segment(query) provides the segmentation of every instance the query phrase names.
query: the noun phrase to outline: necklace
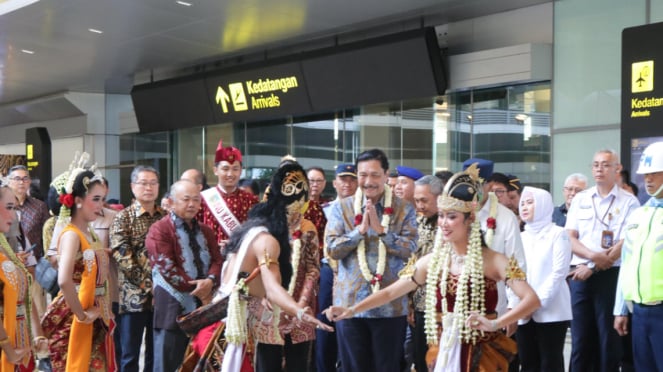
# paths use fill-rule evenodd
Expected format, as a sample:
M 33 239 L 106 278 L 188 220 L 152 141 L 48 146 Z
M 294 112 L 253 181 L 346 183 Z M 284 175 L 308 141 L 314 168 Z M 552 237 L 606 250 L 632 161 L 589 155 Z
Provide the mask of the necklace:
M 378 259 L 375 274 L 371 273 L 367 263 L 366 254 L 365 238 L 362 238 L 358 244 L 357 255 L 359 267 L 363 277 L 370 285 L 372 293 L 380 290 L 380 285 L 386 264 L 386 247 L 381 239 L 379 239 L 378 252 Z M 384 199 L 384 209 L 381 224 L 385 233 L 389 230 L 390 218 L 393 213 L 392 204 L 392 193 L 391 188 L 385 186 Z M 363 201 L 363 196 L 362 189 L 358 188 L 354 197 L 355 225 L 361 224 L 362 219 L 361 208 Z
M 453 264 L 457 265 L 458 266 L 463 266 L 465 262 L 466 256 L 467 255 L 460 255 L 453 249 L 451 249 L 451 256 Z

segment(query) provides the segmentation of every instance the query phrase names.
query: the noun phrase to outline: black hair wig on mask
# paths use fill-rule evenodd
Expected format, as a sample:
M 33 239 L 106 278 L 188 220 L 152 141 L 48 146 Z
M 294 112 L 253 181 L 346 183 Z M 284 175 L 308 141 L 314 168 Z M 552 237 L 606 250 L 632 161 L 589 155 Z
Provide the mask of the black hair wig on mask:
M 244 235 L 253 227 L 262 226 L 266 227 L 271 235 L 279 242 L 280 252 L 278 259 L 283 288 L 288 288 L 293 273 L 290 261 L 291 249 L 289 238 L 289 232 L 286 211 L 287 206 L 302 199 L 308 202 L 308 183 L 306 173 L 299 163 L 292 161 L 288 161 L 281 164 L 273 176 L 266 192 L 266 200 L 254 206 L 249 212 L 247 221 L 231 234 L 229 241 L 223 254 L 225 259 L 229 253 L 236 253 L 239 249 Z

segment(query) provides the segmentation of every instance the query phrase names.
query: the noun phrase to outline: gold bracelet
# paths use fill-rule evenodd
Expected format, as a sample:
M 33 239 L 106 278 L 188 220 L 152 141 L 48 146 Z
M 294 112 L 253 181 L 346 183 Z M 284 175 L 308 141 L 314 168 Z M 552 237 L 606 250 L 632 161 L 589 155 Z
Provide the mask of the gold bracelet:
M 5 339 L 0 340 L 0 346 L 5 345 L 9 345 L 10 343 L 9 338 L 7 337 L 3 338 Z

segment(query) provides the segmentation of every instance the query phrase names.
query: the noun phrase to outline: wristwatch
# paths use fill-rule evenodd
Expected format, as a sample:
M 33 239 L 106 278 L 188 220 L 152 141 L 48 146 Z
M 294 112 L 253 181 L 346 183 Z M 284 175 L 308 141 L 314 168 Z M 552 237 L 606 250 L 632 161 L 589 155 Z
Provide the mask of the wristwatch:
M 216 275 L 212 274 L 211 274 L 207 276 L 207 279 L 211 279 L 214 285 L 215 284 L 217 283 L 217 279 Z
M 587 265 L 587 267 L 593 272 L 591 273 L 596 273 L 598 271 L 596 267 L 594 262 L 589 262 Z

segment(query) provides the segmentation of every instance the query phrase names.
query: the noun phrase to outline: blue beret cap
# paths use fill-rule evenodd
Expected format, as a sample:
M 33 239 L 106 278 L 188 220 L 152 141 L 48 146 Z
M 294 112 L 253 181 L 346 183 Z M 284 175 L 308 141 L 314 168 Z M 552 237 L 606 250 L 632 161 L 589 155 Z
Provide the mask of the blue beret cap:
M 494 163 L 493 161 L 479 158 L 472 158 L 463 162 L 463 170 L 467 169 L 470 166 L 475 163 L 479 164 L 478 165 L 479 171 L 479 175 L 485 182 L 491 177 L 493 173 Z
M 397 166 L 396 169 L 398 173 L 399 176 L 404 176 L 412 179 L 415 180 L 415 181 L 424 176 L 422 172 L 415 168 L 403 166 Z
M 336 167 L 335 175 L 338 176 L 352 176 L 356 178 L 357 177 L 356 173 L 356 169 L 354 164 L 347 163 L 345 164 L 341 164 Z

